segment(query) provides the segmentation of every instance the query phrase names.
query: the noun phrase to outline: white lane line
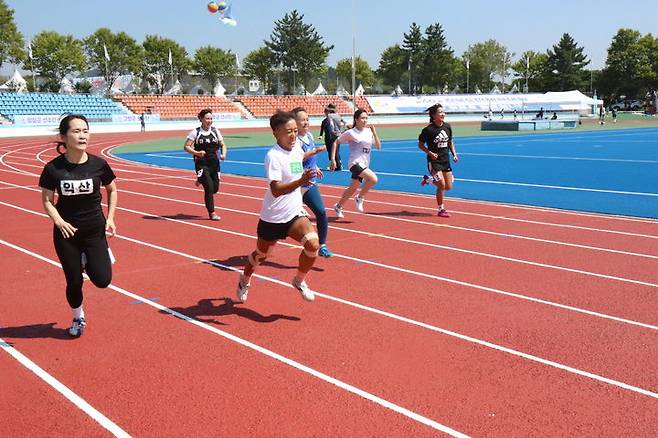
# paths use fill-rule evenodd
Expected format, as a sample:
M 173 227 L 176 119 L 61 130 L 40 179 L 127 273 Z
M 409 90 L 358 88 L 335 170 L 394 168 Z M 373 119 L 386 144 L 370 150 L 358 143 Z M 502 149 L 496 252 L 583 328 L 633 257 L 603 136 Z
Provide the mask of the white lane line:
M 82 398 L 19 351 L 13 347 L 7 342 L 0 338 L 0 347 L 26 368 L 31 371 L 46 383 L 61 394 L 72 403 L 116 437 L 130 437 L 130 435 L 126 432 Z M 0 242 L 15 249 L 19 248 L 0 240 Z
M 658 259 L 658 255 L 639 253 L 594 246 L 577 244 L 568 242 L 545 239 L 513 234 L 496 232 L 449 225 L 440 222 L 440 224 L 410 219 L 393 217 L 384 215 L 377 215 L 369 214 L 370 217 L 380 217 L 384 219 L 399 221 L 436 227 L 441 228 L 448 228 L 477 233 L 491 235 L 498 237 L 511 238 L 549 244 L 571 247 L 582 249 L 612 253 L 651 259 Z M 176 185 L 147 181 L 151 179 L 157 180 L 157 177 L 132 179 L 128 178 L 119 178 L 119 181 L 124 181 L 142 183 L 163 187 L 174 188 L 187 191 L 198 191 L 198 189 Z M 454 247 L 434 245 L 431 245 L 447 249 L 494 257 L 501 257 L 494 254 L 471 251 Z M 398 240 L 416 244 L 427 245 L 425 242 L 418 242 L 406 239 L 402 239 L 379 233 L 376 236 L 387 239 Z M 221 195 L 235 197 L 243 199 L 262 200 L 262 198 L 225 192 Z M 330 225 L 329 229 L 335 229 L 353 233 L 358 233 L 372 235 L 371 233 Z M 367 213 L 345 210 L 351 214 L 367 215 Z M 233 185 L 241 187 L 245 187 L 238 184 L 222 183 L 225 185 Z M 339 198 L 339 196 L 329 195 L 324 195 L 327 197 Z M 333 211 L 333 208 L 324 208 L 328 211 Z M 407 207 L 401 204 L 397 204 L 398 206 Z M 414 206 L 407 206 L 413 209 Z M 391 204 L 381 202 L 381 204 Z M 376 200 L 371 202 L 378 203 Z M 242 212 L 246 214 L 250 212 Z
M 121 294 L 148 305 L 162 312 L 166 312 L 180 319 L 245 347 L 253 350 L 335 386 L 409 418 L 420 423 L 455 437 L 466 437 L 468 436 L 449 427 L 389 401 L 340 380 L 273 351 L 261 346 L 202 322 L 129 291 L 110 283 L 109 288 Z M 61 268 L 60 264 L 50 259 L 21 247 L 0 239 L 1 244 L 50 264 Z M 206 260 L 196 258 L 200 261 Z
M 649 196 L 651 197 L 658 196 L 658 193 L 643 192 L 623 191 L 603 189 L 586 188 L 565 186 L 559 186 L 514 182 L 491 180 L 487 180 L 460 178 L 455 178 L 455 181 L 483 184 L 488 184 L 512 186 L 526 187 L 548 189 L 558 190 L 577 191 L 614 194 L 642 196 Z M 420 179 L 424 175 L 418 174 L 412 174 L 377 171 L 378 175 L 396 176 Z M 260 162 L 236 161 L 226 160 L 225 163 L 233 163 L 253 165 L 264 165 Z M 186 157 L 176 157 L 163 155 L 147 154 L 151 156 L 172 158 L 179 159 L 190 159 Z M 348 172 L 346 169 L 340 172 Z
M 333 257 L 342 258 L 348 260 L 412 275 L 475 289 L 486 292 L 523 300 L 560 309 L 574 312 L 590 316 L 657 331 L 657 326 L 589 310 L 511 292 L 425 273 L 344 255 L 335 252 Z M 194 223 L 121 207 L 117 209 L 145 217 L 153 217 L 162 220 L 215 232 L 256 240 L 255 236 L 233 231 L 215 228 L 210 226 Z M 177 251 L 123 236 L 118 237 L 163 251 L 172 253 L 200 261 L 197 257 L 181 253 Z M 0 204 L 24 212 L 47 218 L 46 214 L 34 211 L 0 201 Z M 279 245 L 301 249 L 301 246 L 292 244 L 282 241 Z M 342 302 L 342 300 L 329 295 L 323 295 L 325 298 Z M 272 282 L 284 285 L 288 284 L 273 279 Z M 240 272 L 237 268 L 227 267 L 236 272 Z
M 559 160 L 586 161 L 603 162 L 626 163 L 653 164 L 658 164 L 658 160 L 639 160 L 615 158 L 574 157 L 564 156 L 521 155 L 517 154 L 487 153 L 465 152 L 459 152 L 459 156 L 478 156 L 489 157 L 512 158 L 530 159 L 551 160 Z M 424 153 L 416 148 L 416 150 L 399 149 L 394 150 L 390 149 L 376 151 L 379 153 L 403 153 L 420 154 L 425 155 Z
M 415 326 L 423 328 L 471 343 L 518 357 L 534 362 L 624 389 L 653 398 L 658 399 L 658 394 L 642 388 L 566 365 L 476 338 L 404 317 L 399 315 L 356 303 L 331 296 L 316 291 L 316 295 L 324 298 Z M 161 310 L 172 314 L 196 325 L 214 332 L 250 348 L 258 347 L 263 349 L 262 353 L 279 360 L 279 355 L 249 342 L 174 311 L 166 307 L 113 285 L 109 285 L 109 288 Z M 237 268 L 177 251 L 129 238 L 125 236 L 117 235 L 115 236 L 136 243 L 145 245 L 161 251 L 170 253 L 239 273 Z M 0 243 L 49 263 L 55 266 L 62 267 L 58 263 L 28 250 L 0 239 Z M 255 277 L 290 288 L 293 286 L 279 280 L 254 273 Z M 293 363 L 294 368 L 298 362 L 285 358 Z M 334 383 L 321 377 L 316 376 L 331 383 Z M 330 377 L 318 372 L 322 376 Z M 349 391 L 354 392 L 347 388 L 342 388 Z M 276 356 L 271 356 L 268 352 Z M 300 364 L 303 368 L 308 368 Z
M 508 203 L 454 198 L 449 197 L 448 199 L 469 204 L 490 205 L 498 207 L 518 209 L 531 211 L 555 213 L 586 217 L 600 218 L 610 220 L 612 219 L 627 222 L 634 222 L 658 224 L 657 220 L 647 219 L 643 219 L 635 217 L 611 214 L 600 214 L 589 212 L 583 212 L 568 210 Z M 118 147 L 117 145 L 111 145 L 102 150 L 102 155 L 115 161 L 120 165 L 124 165 L 150 170 L 154 168 L 171 171 L 177 173 L 186 172 L 185 170 L 132 161 L 121 158 L 112 154 L 112 150 Z M 415 198 L 416 197 L 429 198 L 429 196 L 421 194 L 400 192 L 391 192 L 383 190 L 378 191 L 386 194 L 388 192 L 398 196 Z M 239 175 L 236 174 L 231 177 L 252 181 L 256 180 L 260 181 L 262 178 Z M 164 177 L 185 178 L 169 175 L 162 175 Z M 339 186 L 325 185 L 326 186 L 339 189 Z M 477 215 L 474 213 L 461 212 L 459 213 Z M 567 225 L 554 224 L 557 226 L 569 226 Z M 500 219 L 507 219 L 501 216 Z M 547 222 L 546 225 L 552 225 Z

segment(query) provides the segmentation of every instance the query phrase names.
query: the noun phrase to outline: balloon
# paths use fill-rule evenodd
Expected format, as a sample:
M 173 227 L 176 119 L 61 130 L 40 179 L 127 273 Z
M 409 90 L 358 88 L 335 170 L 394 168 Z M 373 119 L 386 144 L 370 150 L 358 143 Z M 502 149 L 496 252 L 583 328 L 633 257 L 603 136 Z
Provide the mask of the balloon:
M 212 1 L 207 4 L 207 8 L 210 13 L 215 13 L 219 11 L 220 9 L 220 7 L 218 3 L 214 1 Z M 223 4 L 224 4 L 224 2 L 220 2 Z M 225 4 L 224 7 L 225 9 Z

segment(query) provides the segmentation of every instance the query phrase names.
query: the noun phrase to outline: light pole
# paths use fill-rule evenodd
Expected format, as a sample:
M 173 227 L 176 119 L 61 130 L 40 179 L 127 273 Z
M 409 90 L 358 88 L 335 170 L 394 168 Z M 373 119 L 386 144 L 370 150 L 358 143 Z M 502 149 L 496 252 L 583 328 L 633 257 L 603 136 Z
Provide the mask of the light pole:
M 467 78 L 466 91 L 467 95 L 469 93 L 470 77 L 470 59 L 467 58 L 466 60 Z

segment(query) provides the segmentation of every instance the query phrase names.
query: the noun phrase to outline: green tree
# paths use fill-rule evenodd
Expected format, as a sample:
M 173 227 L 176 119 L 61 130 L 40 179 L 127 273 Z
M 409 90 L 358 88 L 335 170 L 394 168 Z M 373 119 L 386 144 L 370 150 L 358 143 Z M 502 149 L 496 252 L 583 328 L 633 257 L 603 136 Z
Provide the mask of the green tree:
M 334 46 L 326 46 L 323 40 L 312 25 L 303 22 L 304 15 L 300 14 L 295 9 L 291 12 L 285 14 L 283 18 L 277 20 L 269 41 L 265 41 L 265 45 L 272 53 L 275 64 L 279 64 L 287 74 L 285 81 L 289 93 L 294 88 L 297 82 L 303 84 L 313 76 L 321 72 L 329 52 Z
M 657 73 L 652 64 L 651 59 L 654 48 L 650 42 L 653 38 L 650 34 L 643 38 L 639 31 L 628 29 L 619 29 L 608 48 L 606 63 L 599 83 L 604 94 L 617 96 L 624 95 L 630 98 L 642 97 L 651 86 L 651 77 Z
M 653 37 L 650 33 L 641 38 L 639 43 L 643 50 L 643 52 L 647 54 L 648 60 L 648 69 L 644 70 L 645 71 L 643 80 L 645 84 L 647 92 L 652 92 L 658 90 L 658 37 Z
M 371 87 L 375 81 L 375 76 L 368 63 L 361 57 L 357 56 L 355 59 L 355 81 L 354 88 L 358 87 L 358 84 L 361 84 L 365 87 Z M 344 58 L 346 59 L 339 60 L 336 65 L 336 72 L 339 78 L 344 78 L 343 84 L 347 90 L 351 89 L 351 80 L 352 62 L 351 58 Z
M 589 83 L 590 73 L 584 69 L 590 62 L 584 54 L 582 47 L 578 47 L 575 41 L 568 33 L 564 33 L 557 45 L 547 51 L 548 58 L 546 64 L 545 75 L 547 88 L 551 91 L 562 91 L 585 88 Z
M 490 90 L 495 84 L 496 76 L 500 77 L 503 76 L 511 64 L 511 55 L 503 45 L 493 39 L 480 43 L 476 43 L 468 47 L 463 56 L 463 59 L 468 59 L 470 64 L 470 88 L 474 90 L 476 86 L 485 91 Z
M 406 80 L 407 66 L 407 55 L 398 43 L 385 49 L 382 53 L 379 62 L 379 66 L 376 75 L 384 84 L 393 88 L 402 83 Z
M 157 94 L 163 94 L 166 89 L 174 84 L 176 79 L 181 75 L 187 73 L 190 67 L 191 62 L 188 58 L 187 50 L 171 39 L 163 38 L 156 35 L 147 35 L 142 45 L 144 49 L 144 70 L 148 84 L 155 89 Z M 169 53 L 171 53 L 172 64 L 169 63 Z
M 263 88 L 269 92 L 273 92 L 273 83 L 276 73 L 273 66 L 275 64 L 273 54 L 267 47 L 262 47 L 249 53 L 243 60 L 243 73 L 250 78 L 255 78 L 259 80 Z
M 410 77 L 409 81 L 410 85 L 408 92 L 409 93 L 415 92 L 419 84 L 418 78 L 416 72 L 422 59 L 422 54 L 423 36 L 420 28 L 414 21 L 410 27 L 409 32 L 403 34 L 403 39 L 402 48 L 405 54 Z
M 532 92 L 544 91 L 545 87 L 544 80 L 544 72 L 546 69 L 546 64 L 548 55 L 530 50 L 523 52 L 519 60 L 511 65 L 514 79 L 512 84 L 516 84 L 519 90 L 524 90 L 527 77 L 528 91 Z
M 421 41 L 419 59 L 420 63 L 417 70 L 419 79 L 422 89 L 427 86 L 434 88 L 436 91 L 440 91 L 453 80 L 454 51 L 447 44 L 443 30 L 438 22 L 427 27 L 424 36 Z
M 198 48 L 195 53 L 193 61 L 193 69 L 211 84 L 211 89 L 214 89 L 218 82 L 220 76 L 235 75 L 237 71 L 235 54 L 229 50 L 228 51 L 210 46 Z
M 14 20 L 14 11 L 8 7 L 4 0 L 0 0 L 0 68 L 5 61 L 16 63 L 25 60 L 25 52 L 23 51 L 24 39 L 22 35 L 18 30 Z
M 65 76 L 74 72 L 83 72 L 86 68 L 86 62 L 81 41 L 76 39 L 70 35 L 61 35 L 52 31 L 45 31 L 36 35 L 31 42 L 32 45 L 34 69 L 40 76 L 45 77 L 48 84 L 47 88 L 51 91 L 57 91 L 59 87 L 58 85 Z
M 127 74 L 137 75 L 141 73 L 144 56 L 144 50 L 134 39 L 122 31 L 114 35 L 108 28 L 100 28 L 82 41 L 84 45 L 90 65 L 97 68 L 105 78 L 107 87 L 106 91 L 108 93 L 113 83 L 120 75 Z M 105 47 L 109 56 L 109 61 L 105 56 Z

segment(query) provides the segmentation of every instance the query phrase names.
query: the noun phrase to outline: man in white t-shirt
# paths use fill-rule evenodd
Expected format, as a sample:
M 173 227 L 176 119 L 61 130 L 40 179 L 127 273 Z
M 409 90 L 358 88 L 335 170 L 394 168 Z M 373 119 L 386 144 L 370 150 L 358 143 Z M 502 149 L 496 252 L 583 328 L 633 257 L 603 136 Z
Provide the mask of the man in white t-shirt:
M 246 302 L 251 277 L 256 267 L 268 257 L 277 240 L 282 240 L 290 237 L 302 244 L 303 249 L 299 259 L 298 271 L 291 283 L 301 294 L 306 301 L 314 301 L 314 294 L 305 281 L 306 274 L 310 271 L 318 255 L 319 245 L 319 238 L 303 207 L 301 187 L 309 183 L 316 175 L 316 169 L 304 169 L 302 164 L 304 153 L 297 139 L 298 130 L 294 115 L 288 112 L 278 112 L 270 118 L 270 125 L 277 142 L 268 152 L 265 159 L 265 170 L 269 185 L 264 198 L 257 229 L 257 249 L 250 254 L 237 288 L 237 297 L 241 302 Z

